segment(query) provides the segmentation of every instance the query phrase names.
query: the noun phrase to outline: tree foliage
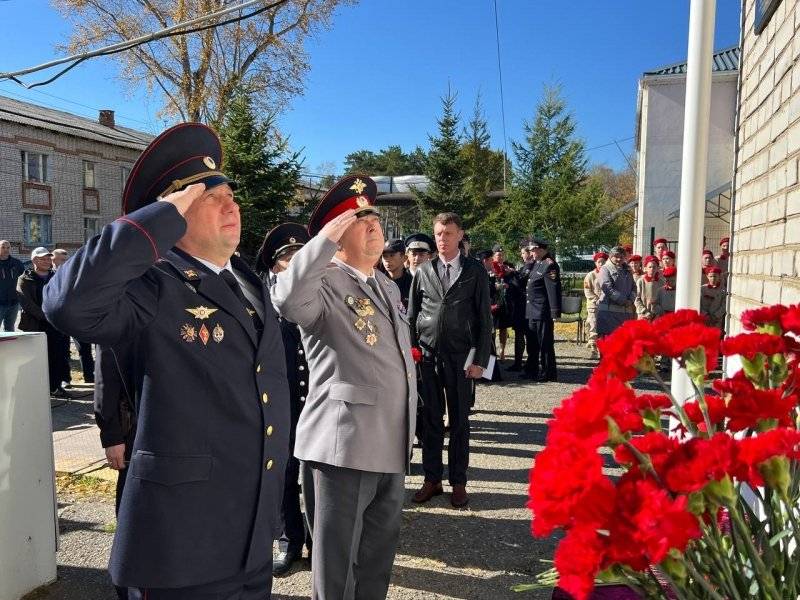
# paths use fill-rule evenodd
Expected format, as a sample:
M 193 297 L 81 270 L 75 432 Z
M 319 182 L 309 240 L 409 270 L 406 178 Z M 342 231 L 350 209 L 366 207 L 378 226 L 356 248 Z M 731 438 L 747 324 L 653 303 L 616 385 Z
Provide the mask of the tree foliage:
M 424 150 L 418 146 L 410 153 L 405 153 L 399 145 L 391 145 L 375 153 L 369 150 L 359 150 L 348 154 L 345 158 L 345 174 L 362 173 L 369 175 L 397 176 L 408 175 L 417 175 L 423 173 L 425 168 L 426 154 Z
M 177 118 L 183 121 L 202 121 L 217 125 L 223 122 L 236 89 L 245 89 L 253 94 L 258 112 L 274 112 L 291 97 L 303 91 L 302 80 L 309 67 L 303 42 L 319 28 L 329 26 L 335 8 L 341 4 L 352 4 L 357 0 L 291 0 L 249 19 L 203 31 L 161 39 L 112 56 L 121 66 L 121 79 L 133 90 L 145 87 L 149 93 L 155 90 L 163 94 L 164 102 L 160 114 L 168 119 Z M 73 26 L 66 48 L 71 52 L 79 52 L 136 38 L 224 8 L 227 0 L 53 0 L 53 4 Z
M 241 254 L 251 260 L 260 246 L 266 233 L 275 226 L 287 220 L 290 208 L 296 203 L 295 196 L 300 175 L 301 163 L 298 153 L 292 153 L 289 149 L 287 140 L 280 135 L 274 126 L 273 117 L 259 118 L 255 113 L 251 96 L 244 92 L 238 92 L 233 98 L 226 118 L 220 130 L 224 158 L 223 169 L 226 174 L 237 182 L 236 198 L 240 206 L 242 226 Z

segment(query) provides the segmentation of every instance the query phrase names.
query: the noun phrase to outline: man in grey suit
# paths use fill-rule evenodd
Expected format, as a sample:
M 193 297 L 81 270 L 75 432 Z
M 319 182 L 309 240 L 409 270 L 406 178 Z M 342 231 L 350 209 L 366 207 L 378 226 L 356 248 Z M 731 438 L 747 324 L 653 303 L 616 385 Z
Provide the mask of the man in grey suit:
M 404 475 L 408 467 L 415 426 L 417 397 L 415 367 L 412 359 L 409 324 L 403 312 L 399 290 L 392 280 L 373 268 L 383 253 L 384 239 L 374 201 L 377 185 L 367 177 L 350 176 L 337 183 L 320 202 L 310 219 L 309 232 L 313 237 L 294 257 L 287 270 L 279 274 L 273 292 L 273 302 L 283 317 L 300 325 L 310 373 L 308 396 L 296 430 L 295 456 L 312 466 L 316 500 L 313 535 L 312 598 L 320 600 L 373 600 L 386 597 L 399 534 L 404 490 Z

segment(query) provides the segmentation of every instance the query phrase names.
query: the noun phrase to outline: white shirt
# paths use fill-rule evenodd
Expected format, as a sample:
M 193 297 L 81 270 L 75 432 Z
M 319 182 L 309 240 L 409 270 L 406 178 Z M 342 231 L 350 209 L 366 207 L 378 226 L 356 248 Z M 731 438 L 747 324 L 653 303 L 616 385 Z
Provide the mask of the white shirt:
M 224 270 L 228 270 L 233 274 L 240 286 L 245 297 L 251 304 L 256 311 L 260 319 L 264 321 L 265 308 L 261 295 L 260 290 L 255 290 L 248 280 L 236 273 L 231 264 L 230 260 L 222 267 L 204 259 L 197 257 L 192 257 L 196 260 L 211 270 L 218 275 Z
M 462 269 L 461 258 L 461 253 L 459 252 L 454 258 L 449 261 L 445 261 L 443 256 L 439 255 L 440 260 L 437 266 L 437 270 L 440 280 L 443 280 L 446 270 L 446 265 L 450 264 L 450 286 L 456 281 L 460 274 Z

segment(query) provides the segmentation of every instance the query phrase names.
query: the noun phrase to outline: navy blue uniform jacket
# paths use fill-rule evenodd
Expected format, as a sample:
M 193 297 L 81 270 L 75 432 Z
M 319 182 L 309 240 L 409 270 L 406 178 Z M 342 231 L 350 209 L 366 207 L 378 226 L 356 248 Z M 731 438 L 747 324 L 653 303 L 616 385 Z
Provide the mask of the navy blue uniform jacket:
M 155 202 L 110 223 L 60 268 L 45 290 L 44 312 L 54 325 L 80 340 L 107 345 L 133 343 L 133 370 L 136 388 L 137 431 L 109 567 L 115 585 L 149 588 L 183 587 L 211 582 L 265 566 L 271 557 L 273 539 L 280 535 L 280 508 L 289 437 L 289 409 L 284 352 L 280 328 L 266 288 L 243 262 L 232 256 L 232 266 L 261 290 L 265 306 L 264 331 L 260 344 L 250 316 L 224 280 L 173 246 L 185 234 L 186 222 L 171 203 Z

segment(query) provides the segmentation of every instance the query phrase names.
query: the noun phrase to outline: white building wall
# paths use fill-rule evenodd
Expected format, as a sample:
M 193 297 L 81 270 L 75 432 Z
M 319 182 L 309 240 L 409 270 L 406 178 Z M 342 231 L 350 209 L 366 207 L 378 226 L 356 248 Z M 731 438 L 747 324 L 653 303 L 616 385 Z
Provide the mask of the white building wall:
M 677 240 L 679 220 L 669 216 L 679 209 L 681 176 L 685 89 L 685 77 L 681 76 L 648 77 L 642 81 L 639 132 L 639 176 L 637 181 L 639 202 L 634 243 L 635 251 L 640 254 L 650 254 L 651 228 L 655 228 L 655 237 L 665 237 L 670 240 Z M 721 74 L 715 77 L 712 86 L 711 116 L 708 163 L 707 190 L 711 191 L 731 182 L 733 168 L 735 110 L 736 106 L 736 77 L 730 74 Z M 716 250 L 720 238 L 728 235 L 729 223 L 721 219 L 707 218 L 705 228 L 708 246 Z
M 798 162 L 800 158 L 800 30 L 800 10 L 796 1 L 782 1 L 760 35 L 754 34 L 755 0 L 744 0 L 745 28 L 742 51 L 742 77 L 739 103 L 740 123 L 738 133 L 739 152 L 736 163 L 735 200 L 732 242 L 733 256 L 730 286 L 730 331 L 735 332 L 741 329 L 739 318 L 743 310 L 764 304 L 800 302 L 800 187 L 798 183 Z

